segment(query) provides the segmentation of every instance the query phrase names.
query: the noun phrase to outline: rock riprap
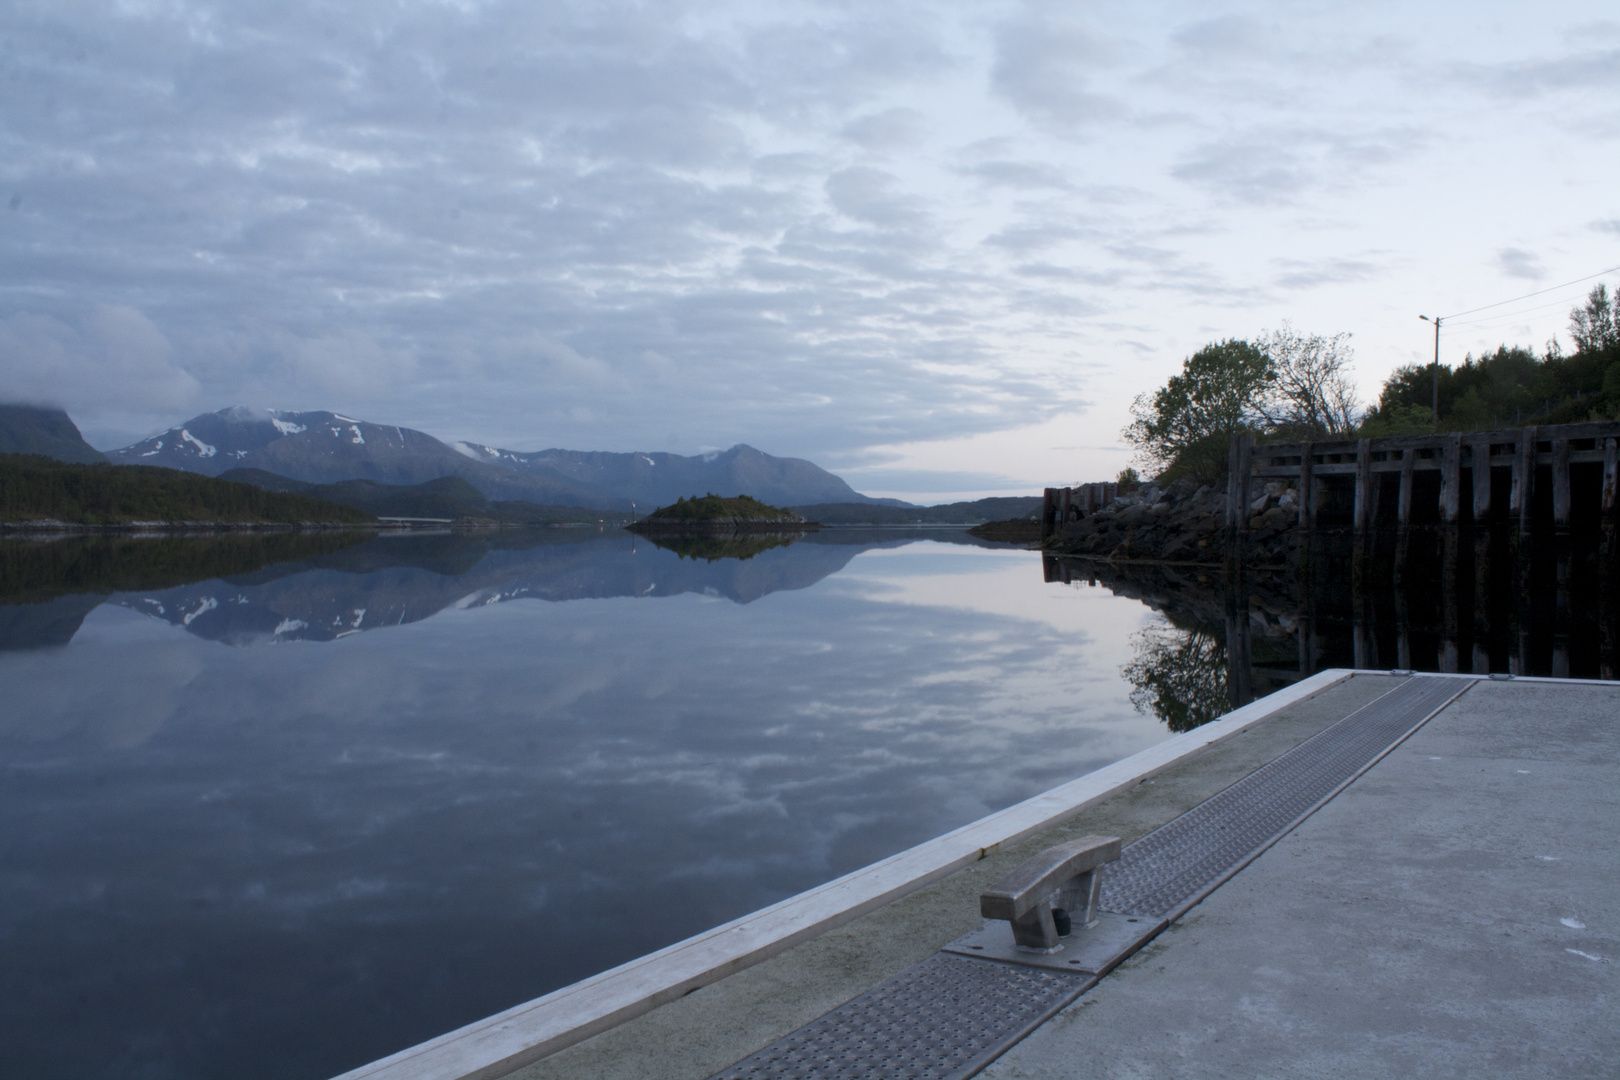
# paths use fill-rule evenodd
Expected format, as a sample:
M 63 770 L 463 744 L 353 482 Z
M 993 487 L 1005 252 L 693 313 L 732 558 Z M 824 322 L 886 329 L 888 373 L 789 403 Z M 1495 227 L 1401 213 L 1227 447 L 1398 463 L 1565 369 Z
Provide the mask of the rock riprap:
M 1042 545 L 1049 553 L 1081 555 L 1116 560 L 1150 560 L 1211 564 L 1221 563 L 1227 499 L 1225 493 L 1184 478 L 1164 486 L 1148 483 L 1078 522 L 1071 522 Z M 1252 565 L 1285 564 L 1293 558 L 1294 531 L 1298 521 L 1298 496 L 1295 490 L 1273 481 L 1254 494 L 1249 503 L 1249 541 L 1247 559 Z

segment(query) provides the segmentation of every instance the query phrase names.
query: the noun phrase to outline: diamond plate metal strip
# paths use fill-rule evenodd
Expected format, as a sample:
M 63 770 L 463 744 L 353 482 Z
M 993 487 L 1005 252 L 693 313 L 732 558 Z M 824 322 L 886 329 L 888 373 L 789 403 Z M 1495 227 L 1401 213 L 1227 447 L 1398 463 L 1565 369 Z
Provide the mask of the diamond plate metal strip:
M 1472 685 L 1475 680 L 1414 677 L 1123 850 L 1120 860 L 1105 867 L 1101 897 L 1101 909 L 1127 915 L 1166 917 L 1185 910 L 1249 862 Z
M 1096 978 L 938 954 L 716 1075 L 712 1080 L 960 1080 L 975 1073 L 1041 1023 L 1095 984 Z

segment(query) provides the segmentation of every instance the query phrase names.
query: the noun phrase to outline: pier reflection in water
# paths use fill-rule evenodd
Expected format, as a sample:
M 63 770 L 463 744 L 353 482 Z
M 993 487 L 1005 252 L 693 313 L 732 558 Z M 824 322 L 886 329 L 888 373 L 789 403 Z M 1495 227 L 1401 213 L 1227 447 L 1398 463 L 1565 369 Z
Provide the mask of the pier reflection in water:
M 1244 569 L 1235 583 L 1215 567 L 1129 564 L 1047 556 L 1042 561 L 1047 583 L 1101 588 L 1140 599 L 1165 615 L 1170 624 L 1146 627 L 1135 635 L 1135 658 L 1123 669 L 1138 707 L 1159 717 L 1173 730 L 1186 730 L 1325 668 L 1391 669 L 1612 680 L 1620 673 L 1620 624 L 1612 574 L 1603 574 L 1601 536 L 1586 544 L 1560 537 L 1512 573 L 1492 569 L 1515 566 L 1510 538 L 1483 534 L 1458 545 L 1455 532 L 1412 530 L 1397 554 L 1395 544 L 1377 546 L 1358 568 L 1348 537 L 1318 536 L 1312 563 L 1304 569 Z

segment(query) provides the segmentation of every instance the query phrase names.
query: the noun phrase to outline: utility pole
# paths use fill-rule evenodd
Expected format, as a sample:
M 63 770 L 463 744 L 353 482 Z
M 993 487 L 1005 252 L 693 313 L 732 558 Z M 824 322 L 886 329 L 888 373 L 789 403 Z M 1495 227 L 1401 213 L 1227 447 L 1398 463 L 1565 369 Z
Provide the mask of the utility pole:
M 1432 397 L 1432 420 L 1433 428 L 1437 433 L 1439 426 L 1439 413 L 1438 409 L 1439 387 L 1439 354 L 1440 330 L 1443 316 L 1431 318 L 1425 315 L 1420 315 L 1419 319 L 1433 322 L 1435 333 L 1434 358 L 1432 368 L 1433 372 Z

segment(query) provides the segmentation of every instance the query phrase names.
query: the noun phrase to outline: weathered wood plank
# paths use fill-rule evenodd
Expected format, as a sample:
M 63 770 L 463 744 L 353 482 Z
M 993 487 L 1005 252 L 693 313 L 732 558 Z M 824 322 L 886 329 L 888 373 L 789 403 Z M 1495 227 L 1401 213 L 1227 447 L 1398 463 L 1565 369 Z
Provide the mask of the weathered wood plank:
M 1611 437 L 1604 441 L 1602 496 L 1602 508 L 1605 513 L 1613 513 L 1620 499 L 1620 469 L 1620 463 L 1616 463 L 1620 452 L 1620 438 Z
M 1409 529 L 1412 494 L 1415 451 L 1410 448 L 1402 452 L 1399 493 L 1397 503 L 1397 524 L 1403 536 Z
M 1301 458 L 1298 491 L 1299 502 L 1298 521 L 1299 527 L 1309 532 L 1314 529 L 1315 521 L 1314 451 L 1311 443 L 1304 443 Z
M 1572 497 L 1570 482 L 1570 439 L 1563 437 L 1555 437 L 1552 441 L 1552 473 L 1553 519 L 1556 527 L 1568 527 L 1570 520 Z
M 1358 534 L 1365 534 L 1370 525 L 1371 478 L 1370 439 L 1360 439 L 1356 445 L 1355 493 L 1354 500 L 1353 523 L 1354 531 Z
M 1488 518 L 1491 507 L 1491 443 L 1484 441 L 1472 442 L 1470 463 L 1472 484 L 1472 516 L 1476 523 L 1484 522 Z
M 1453 433 L 1446 437 L 1441 450 L 1441 476 L 1440 509 L 1442 522 L 1448 525 L 1455 524 L 1460 513 L 1460 479 L 1461 435 Z

